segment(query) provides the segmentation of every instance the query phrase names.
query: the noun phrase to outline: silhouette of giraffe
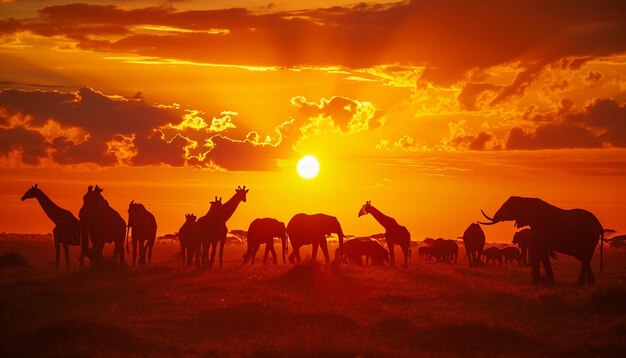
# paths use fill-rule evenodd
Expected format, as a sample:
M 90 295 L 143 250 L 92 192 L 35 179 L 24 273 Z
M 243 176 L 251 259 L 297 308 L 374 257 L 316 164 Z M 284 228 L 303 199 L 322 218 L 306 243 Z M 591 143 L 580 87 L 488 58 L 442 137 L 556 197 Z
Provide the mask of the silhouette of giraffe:
M 58 206 L 35 184 L 21 197 L 22 202 L 27 199 L 36 198 L 44 212 L 55 225 L 53 231 L 53 235 L 55 243 L 56 259 L 56 268 L 58 269 L 60 258 L 60 245 L 63 245 L 65 254 L 66 267 L 69 271 L 69 245 L 80 246 L 80 227 L 79 220 L 69 211 Z M 79 261 L 83 261 L 82 250 Z
M 191 226 L 192 248 L 192 252 L 191 257 L 195 256 L 195 265 L 197 269 L 206 266 L 208 260 L 209 238 L 212 226 L 215 226 L 215 222 L 217 219 L 218 212 L 223 205 L 221 201 L 223 199 L 216 196 L 214 201 L 210 201 L 210 207 L 206 215 L 202 216 Z
M 210 209 L 206 216 L 208 218 L 199 225 L 198 224 L 204 217 L 199 219 L 194 226 L 194 241 L 196 236 L 202 241 L 206 242 L 211 245 L 211 257 L 208 266 L 212 267 L 215 256 L 217 243 L 220 242 L 219 263 L 220 269 L 223 264 L 223 249 L 228 231 L 226 223 L 234 213 L 240 202 L 246 202 L 246 195 L 249 190 L 244 187 L 239 187 L 235 190 L 235 194 L 225 203 L 220 208 L 216 208 L 214 215 L 209 215 L 211 211 Z M 205 263 L 208 258 L 208 244 L 202 252 L 202 262 Z
M 385 236 L 390 255 L 390 265 L 395 267 L 395 260 L 394 245 L 398 244 L 402 249 L 405 259 L 404 266 L 408 268 L 408 261 L 410 254 L 410 234 L 406 227 L 399 225 L 395 219 L 385 215 L 380 211 L 371 205 L 371 201 L 367 201 L 362 207 L 358 215 L 359 217 L 370 213 L 385 229 Z

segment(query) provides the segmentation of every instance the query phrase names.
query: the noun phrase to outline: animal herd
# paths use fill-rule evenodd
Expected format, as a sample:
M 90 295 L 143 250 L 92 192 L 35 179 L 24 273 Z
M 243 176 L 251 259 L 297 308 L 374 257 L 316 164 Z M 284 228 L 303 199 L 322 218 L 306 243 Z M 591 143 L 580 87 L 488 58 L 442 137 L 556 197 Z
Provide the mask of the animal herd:
M 594 284 L 595 280 L 590 264 L 596 245 L 604 240 L 604 230 L 596 217 L 589 212 L 581 209 L 566 210 L 558 208 L 539 199 L 512 196 L 506 201 L 492 218 L 480 210 L 489 221 L 471 223 L 462 236 L 469 266 L 510 264 L 514 261 L 521 265 L 531 264 L 533 283 L 540 280 L 539 269 L 543 265 L 548 282 L 554 282 L 550 259 L 557 252 L 576 257 L 581 263 L 581 270 L 577 284 Z M 404 257 L 404 266 L 408 267 L 411 250 L 411 239 L 409 231 L 394 219 L 384 214 L 368 201 L 359 210 L 358 217 L 369 214 L 386 230 L 384 236 L 387 249 L 371 238 L 357 238 L 344 241 L 345 235 L 337 218 L 326 214 L 295 214 L 287 224 L 273 218 L 261 218 L 253 220 L 247 231 L 247 248 L 242 258 L 242 264 L 254 264 L 256 254 L 262 244 L 266 245 L 262 263 L 266 263 L 271 253 L 273 263 L 278 263 L 278 256 L 274 247 L 274 238 L 280 239 L 282 262 L 301 263 L 300 247 L 312 244 L 312 260 L 316 259 L 318 248 L 322 251 L 326 263 L 331 263 L 326 237 L 335 233 L 339 239 L 339 245 L 334 254 L 338 262 L 362 265 L 364 256 L 366 264 L 395 266 L 395 246 L 399 245 Z M 80 267 L 84 266 L 85 257 L 94 262 L 102 260 L 104 243 L 114 243 L 112 261 L 124 263 L 124 244 L 129 253 L 128 237 L 130 232 L 132 251 L 132 265 L 150 266 L 157 229 L 157 220 L 142 204 L 131 201 L 128 210 L 128 225 L 119 213 L 113 209 L 102 195 L 103 188 L 89 186 L 77 219 L 70 211 L 60 208 L 35 184 L 22 197 L 22 201 L 34 197 L 55 225 L 53 232 L 55 244 L 57 269 L 60 261 L 60 246 L 64 248 L 66 265 L 69 270 L 69 245 L 80 246 Z M 235 188 L 235 193 L 225 204 L 218 196 L 212 201 L 206 214 L 198 218 L 192 214 L 187 214 L 179 234 L 183 266 L 194 266 L 199 269 L 212 267 L 219 244 L 219 267 L 223 266 L 223 251 L 228 231 L 226 224 L 241 202 L 245 203 L 248 190 L 245 186 Z M 485 248 L 485 235 L 480 225 L 492 225 L 504 221 L 514 221 L 517 228 L 524 228 L 514 235 L 513 241 L 518 247 L 497 248 L 493 247 Z M 419 247 L 418 254 L 429 261 L 457 262 L 459 247 L 456 240 L 425 239 L 426 246 Z M 600 247 L 602 270 L 602 243 Z M 287 256 L 291 243 L 291 253 Z

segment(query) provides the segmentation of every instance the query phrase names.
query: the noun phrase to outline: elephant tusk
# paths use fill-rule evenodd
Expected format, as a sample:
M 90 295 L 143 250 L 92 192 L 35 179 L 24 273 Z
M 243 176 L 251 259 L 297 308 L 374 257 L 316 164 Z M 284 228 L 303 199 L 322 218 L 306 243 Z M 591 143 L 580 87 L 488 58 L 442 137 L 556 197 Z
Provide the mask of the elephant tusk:
M 493 222 L 495 221 L 494 219 L 486 215 L 485 213 L 481 208 L 481 212 L 484 217 Z

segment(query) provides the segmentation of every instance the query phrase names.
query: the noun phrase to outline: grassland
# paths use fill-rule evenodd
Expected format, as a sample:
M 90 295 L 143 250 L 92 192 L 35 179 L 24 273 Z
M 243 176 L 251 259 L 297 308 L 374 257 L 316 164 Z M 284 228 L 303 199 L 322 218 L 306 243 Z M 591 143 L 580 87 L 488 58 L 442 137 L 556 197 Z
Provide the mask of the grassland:
M 469 268 L 461 256 L 458 264 L 428 263 L 414 255 L 409 268 L 337 266 L 317 264 L 265 266 L 242 266 L 240 260 L 244 247 L 226 246 L 224 267 L 201 272 L 183 268 L 177 255 L 178 246 L 172 243 L 156 244 L 152 268 L 142 269 L 105 265 L 78 271 L 76 267 L 78 248 L 72 248 L 72 271 L 54 270 L 54 248 L 50 241 L 0 240 L 0 254 L 17 253 L 28 260 L 27 266 L 0 268 L 0 334 L 1 356 L 241 356 L 260 357 L 281 356 L 366 357 L 389 356 L 409 357 L 424 356 L 626 356 L 626 251 L 605 250 L 605 273 L 599 273 L 597 258 L 593 265 L 598 281 L 594 288 L 574 288 L 579 268 L 577 261 L 562 255 L 553 263 L 557 285 L 531 285 L 528 269 L 516 266 Z

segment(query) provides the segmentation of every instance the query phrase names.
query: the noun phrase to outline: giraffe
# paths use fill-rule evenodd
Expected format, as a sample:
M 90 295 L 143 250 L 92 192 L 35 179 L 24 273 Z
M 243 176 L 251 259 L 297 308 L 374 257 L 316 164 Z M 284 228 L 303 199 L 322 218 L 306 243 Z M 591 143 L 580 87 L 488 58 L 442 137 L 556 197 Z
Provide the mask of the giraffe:
M 196 267 L 204 266 L 208 260 L 209 267 L 212 267 L 215 257 L 217 243 L 220 242 L 219 265 L 221 269 L 223 262 L 223 249 L 228 231 L 226 223 L 234 213 L 240 202 L 246 202 L 246 195 L 249 190 L 244 187 L 239 187 L 235 190 L 235 194 L 225 203 L 214 208 L 216 202 L 212 202 L 211 210 L 205 216 L 197 220 L 193 227 L 194 237 L 195 243 L 202 242 L 202 253 L 197 251 Z M 209 262 L 208 258 L 208 245 L 211 244 L 211 257 Z M 201 256 L 202 265 L 199 264 L 198 256 Z M 221 197 L 218 202 L 221 204 Z
M 381 224 L 385 229 L 385 236 L 390 255 L 390 265 L 395 267 L 395 260 L 394 245 L 397 244 L 401 247 L 404 255 L 404 266 L 408 268 L 408 261 L 410 254 L 410 234 L 406 227 L 399 225 L 396 220 L 384 214 L 373 206 L 369 200 L 362 207 L 358 215 L 359 217 L 370 213 L 380 225 Z
M 25 192 L 21 199 L 23 201 L 27 199 L 36 198 L 44 212 L 55 225 L 53 233 L 55 243 L 56 259 L 56 267 L 58 270 L 60 258 L 60 246 L 63 245 L 65 254 L 66 267 L 69 271 L 69 245 L 80 246 L 80 227 L 79 220 L 69 211 L 58 206 L 35 184 Z M 83 261 L 82 249 L 79 261 Z

